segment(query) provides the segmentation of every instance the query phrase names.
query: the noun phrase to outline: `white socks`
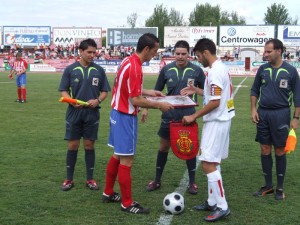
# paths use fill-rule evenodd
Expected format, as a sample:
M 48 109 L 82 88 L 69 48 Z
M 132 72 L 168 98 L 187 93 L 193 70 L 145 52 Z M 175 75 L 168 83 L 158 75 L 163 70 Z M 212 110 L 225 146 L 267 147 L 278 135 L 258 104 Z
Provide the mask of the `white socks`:
M 227 210 L 228 206 L 225 196 L 221 174 L 219 170 L 217 170 L 208 174 L 207 173 L 208 183 L 208 200 L 207 200 L 209 205 L 212 206 L 216 204 L 218 205 L 216 206 L 220 208 L 223 210 Z

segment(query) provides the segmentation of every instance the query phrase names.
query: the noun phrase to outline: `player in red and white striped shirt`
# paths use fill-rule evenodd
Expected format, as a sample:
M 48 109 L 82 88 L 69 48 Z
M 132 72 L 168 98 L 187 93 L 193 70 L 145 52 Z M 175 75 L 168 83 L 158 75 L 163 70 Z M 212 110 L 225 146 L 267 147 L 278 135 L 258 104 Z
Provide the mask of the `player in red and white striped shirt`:
M 136 150 L 137 130 L 137 115 L 139 111 L 139 107 L 148 108 L 157 108 L 164 112 L 174 108 L 170 103 L 150 101 L 141 95 L 162 95 L 161 92 L 152 90 L 143 90 L 143 81 L 142 64 L 147 61 L 150 61 L 157 53 L 159 46 L 159 40 L 154 34 L 146 33 L 139 38 L 137 46 L 136 53 L 123 60 L 117 72 L 112 95 L 112 110 L 110 116 L 110 132 L 108 145 L 114 149 L 114 153 L 107 165 L 106 172 L 106 183 L 102 198 L 102 202 L 118 202 L 122 201 L 121 210 L 127 212 L 137 214 L 144 214 L 149 213 L 149 209 L 143 207 L 132 199 L 131 190 L 132 179 L 131 176 L 131 167 L 132 167 Z M 114 192 L 114 185 L 117 177 L 118 177 L 122 198 L 118 193 Z
M 23 59 L 22 58 L 22 53 L 18 52 L 16 56 L 16 60 L 11 64 L 11 69 L 9 77 L 12 79 L 13 74 L 17 75 L 16 76 L 17 93 L 18 97 L 17 101 L 15 102 L 24 103 L 26 102 L 26 72 L 28 68 L 28 66 L 27 62 Z

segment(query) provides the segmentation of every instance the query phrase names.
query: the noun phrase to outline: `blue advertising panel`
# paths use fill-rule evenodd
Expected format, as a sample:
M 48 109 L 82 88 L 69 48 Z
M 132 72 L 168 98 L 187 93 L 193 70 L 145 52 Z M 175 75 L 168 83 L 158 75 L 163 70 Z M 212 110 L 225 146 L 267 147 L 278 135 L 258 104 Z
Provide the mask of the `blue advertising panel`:
M 31 46 L 35 46 L 43 44 L 48 45 L 50 45 L 51 26 L 3 26 L 3 44 L 9 46 L 14 45 Z

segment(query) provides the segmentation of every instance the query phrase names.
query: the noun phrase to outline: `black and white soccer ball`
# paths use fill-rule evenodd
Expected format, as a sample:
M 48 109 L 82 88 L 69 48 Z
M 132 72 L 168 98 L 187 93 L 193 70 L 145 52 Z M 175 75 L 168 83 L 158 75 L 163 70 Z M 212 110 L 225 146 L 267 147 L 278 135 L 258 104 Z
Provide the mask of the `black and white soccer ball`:
M 163 205 L 164 209 L 167 213 L 174 214 L 180 214 L 184 209 L 184 197 L 180 194 L 176 192 L 172 192 L 174 193 L 167 194 L 164 199 L 163 201 Z

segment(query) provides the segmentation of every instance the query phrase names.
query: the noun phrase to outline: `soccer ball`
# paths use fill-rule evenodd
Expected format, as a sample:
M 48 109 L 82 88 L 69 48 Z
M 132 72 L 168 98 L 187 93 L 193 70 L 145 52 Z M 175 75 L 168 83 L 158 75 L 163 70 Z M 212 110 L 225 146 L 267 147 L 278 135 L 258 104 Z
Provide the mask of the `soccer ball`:
M 174 193 L 167 194 L 164 199 L 163 202 L 163 206 L 165 211 L 171 214 L 180 214 L 184 209 L 184 197 L 180 194 L 176 192 L 172 192 Z

